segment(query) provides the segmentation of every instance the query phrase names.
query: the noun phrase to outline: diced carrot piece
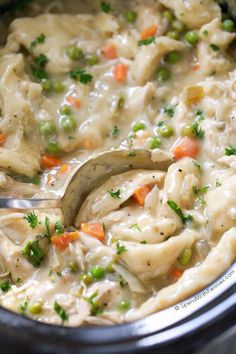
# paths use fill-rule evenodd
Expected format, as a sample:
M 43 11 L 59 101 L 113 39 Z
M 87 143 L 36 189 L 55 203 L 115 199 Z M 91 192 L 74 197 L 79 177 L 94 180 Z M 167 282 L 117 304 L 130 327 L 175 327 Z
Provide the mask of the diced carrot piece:
M 115 80 L 119 82 L 124 82 L 126 80 L 128 67 L 126 66 L 128 65 L 122 64 L 118 64 L 114 67 L 113 71 L 113 75 Z
M 66 100 L 68 100 L 66 101 L 75 107 L 78 108 L 80 108 L 81 104 L 81 102 L 79 98 L 74 97 L 70 95 L 71 96 L 67 96 Z
M 81 226 L 81 231 L 90 235 L 96 238 L 101 241 L 103 241 L 105 240 L 105 236 L 104 229 L 102 225 L 98 223 L 82 223 Z
M 151 26 L 146 28 L 141 32 L 140 36 L 141 40 L 144 40 L 150 37 L 155 35 L 158 28 L 157 26 L 153 25 Z
M 64 251 L 68 246 L 70 242 L 72 242 L 76 241 L 79 237 L 79 233 L 78 231 L 74 231 L 72 232 L 66 232 L 60 235 L 56 235 L 52 236 L 51 241 L 52 244 L 56 247 L 62 251 Z
M 63 165 L 59 168 L 58 173 L 59 175 L 63 175 L 69 172 L 70 168 L 71 167 L 67 164 L 61 164 Z
M 101 52 L 105 58 L 111 60 L 117 58 L 117 49 L 115 45 L 113 44 L 108 44 L 104 46 L 101 50 Z
M 178 280 L 182 275 L 184 271 L 183 269 L 175 268 L 173 268 L 171 272 L 171 276 L 174 280 Z
M 200 63 L 198 62 L 196 62 L 191 68 L 192 71 L 198 71 L 200 68 Z
M 152 186 L 150 185 L 145 185 L 137 189 L 133 195 L 134 200 L 141 206 L 143 206 L 144 205 L 146 196 L 149 194 L 152 188 Z
M 175 159 L 178 160 L 182 158 L 187 157 L 196 158 L 198 155 L 200 151 L 200 144 L 198 140 L 191 138 L 190 138 L 186 136 L 186 137 L 183 138 L 175 144 L 172 150 L 175 156 Z
M 0 134 L 0 145 L 4 144 L 4 142 L 5 142 L 7 138 L 5 134 Z
M 59 158 L 52 156 L 44 154 L 41 159 L 41 164 L 42 168 L 46 169 L 55 167 L 56 166 L 60 164 L 61 162 L 60 158 Z

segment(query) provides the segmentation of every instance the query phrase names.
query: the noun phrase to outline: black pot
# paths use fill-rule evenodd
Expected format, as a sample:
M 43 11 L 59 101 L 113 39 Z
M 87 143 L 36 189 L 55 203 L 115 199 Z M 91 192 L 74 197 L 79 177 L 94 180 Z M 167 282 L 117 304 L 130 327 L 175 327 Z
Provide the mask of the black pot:
M 228 343 L 230 349 L 229 354 L 236 354 L 236 329 L 235 325 L 236 311 L 236 264 L 234 264 L 218 279 L 202 291 L 178 304 L 151 316 L 135 322 L 116 326 L 111 326 L 70 328 L 40 323 L 4 309 L 0 307 L 0 353 L 19 354 L 23 353 L 82 354 L 113 354 L 130 353 L 187 354 L 194 353 L 202 348 L 209 350 L 200 354 L 210 353 L 221 354 L 220 343 L 223 343 L 223 354 Z M 219 338 L 223 337 L 213 352 L 209 346 L 205 347 L 213 338 Z
M 69 328 L 41 323 L 27 318 L 0 307 L 0 354 L 40 354 L 117 354 L 128 353 L 189 354 L 193 353 L 202 354 L 236 354 L 236 262 L 218 279 L 202 291 L 184 301 L 158 313 L 136 322 L 114 326 Z M 8 7 L 11 0 L 0 0 L 0 14 Z

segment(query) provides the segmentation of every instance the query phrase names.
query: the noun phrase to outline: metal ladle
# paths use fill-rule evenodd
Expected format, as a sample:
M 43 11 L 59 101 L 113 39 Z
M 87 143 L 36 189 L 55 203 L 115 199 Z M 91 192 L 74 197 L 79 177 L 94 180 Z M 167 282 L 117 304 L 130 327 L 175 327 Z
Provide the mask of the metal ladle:
M 146 150 L 134 150 L 120 149 L 101 153 L 85 161 L 74 170 L 68 179 L 63 190 L 62 196 L 57 198 L 41 199 L 21 199 L 6 197 L 0 197 L 0 209 L 10 209 L 14 211 L 36 209 L 58 209 L 60 213 L 65 226 L 73 225 L 76 216 L 78 212 L 89 192 L 101 185 L 104 180 L 114 175 L 133 169 L 141 168 L 146 169 L 162 170 L 166 171 L 167 169 L 173 161 L 167 158 L 152 158 L 152 151 Z

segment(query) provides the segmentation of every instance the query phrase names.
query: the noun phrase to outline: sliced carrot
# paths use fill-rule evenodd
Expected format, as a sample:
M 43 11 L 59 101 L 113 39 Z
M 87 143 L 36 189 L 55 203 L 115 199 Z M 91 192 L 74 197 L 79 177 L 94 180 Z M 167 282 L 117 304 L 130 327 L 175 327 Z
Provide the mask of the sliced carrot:
M 124 82 L 126 80 L 128 67 L 126 66 L 128 65 L 122 64 L 117 64 L 113 69 L 113 75 L 115 80 L 119 82 Z
M 178 280 L 182 275 L 184 271 L 183 269 L 175 268 L 174 267 L 171 271 L 171 276 L 174 280 Z
M 117 49 L 115 45 L 113 44 L 108 44 L 103 47 L 102 46 L 101 52 L 105 58 L 111 60 L 117 58 Z
M 4 144 L 4 142 L 5 142 L 7 138 L 5 134 L 0 134 L 0 145 Z
M 75 231 L 71 232 L 66 232 L 60 235 L 56 235 L 52 236 L 51 241 L 52 244 L 56 247 L 62 251 L 63 251 L 68 247 L 69 243 L 76 241 L 79 237 L 79 233 L 78 231 Z
M 186 136 L 177 142 L 174 146 L 172 150 L 175 156 L 176 160 L 186 157 L 196 158 L 198 155 L 200 151 L 200 144 L 198 140 L 191 138 L 190 138 Z
M 56 166 L 60 164 L 61 162 L 60 158 L 59 158 L 52 156 L 44 154 L 41 159 L 41 164 L 42 168 L 46 169 L 55 167 Z
M 81 103 L 80 99 L 70 95 L 71 96 L 67 96 L 67 99 L 66 97 L 67 102 L 74 106 L 74 107 L 79 108 L 80 108 L 81 104 Z
M 196 62 L 191 68 L 192 71 L 198 71 L 200 68 L 200 63 L 198 62 Z
M 141 187 L 136 190 L 133 195 L 134 200 L 141 206 L 143 206 L 144 205 L 146 196 L 149 194 L 152 188 L 152 186 L 148 184 Z
M 63 175 L 69 172 L 70 168 L 71 167 L 67 164 L 62 164 L 58 171 L 59 176 L 60 175 Z
M 81 226 L 81 231 L 95 237 L 96 238 L 101 241 L 103 241 L 105 240 L 105 236 L 104 229 L 102 225 L 98 223 L 82 223 Z
M 146 28 L 141 32 L 140 36 L 141 40 L 144 40 L 150 37 L 155 35 L 157 31 L 158 27 L 154 25 L 150 26 Z

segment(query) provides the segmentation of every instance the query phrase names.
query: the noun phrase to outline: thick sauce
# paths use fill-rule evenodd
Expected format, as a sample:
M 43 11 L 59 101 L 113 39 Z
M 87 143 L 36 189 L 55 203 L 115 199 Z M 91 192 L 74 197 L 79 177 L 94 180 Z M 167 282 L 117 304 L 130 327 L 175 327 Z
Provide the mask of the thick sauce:
M 1 49 L 0 72 L 0 187 L 2 195 L 33 197 L 54 196 L 59 195 L 66 180 L 74 168 L 84 160 L 99 152 L 119 147 L 132 149 L 145 148 L 152 150 L 157 157 L 162 155 L 175 160 L 167 172 L 157 171 L 133 170 L 111 178 L 89 195 L 78 214 L 73 227 L 65 229 L 59 216 L 52 209 L 47 214 L 32 210 L 29 214 L 0 212 L 0 301 L 2 306 L 44 322 L 74 326 L 85 324 L 110 324 L 138 319 L 167 307 L 191 295 L 211 282 L 232 264 L 236 257 L 236 110 L 235 25 L 213 0 L 180 0 L 96 2 L 68 0 L 47 3 L 47 1 L 31 2 L 24 12 L 16 10 L 17 17 L 7 27 L 6 22 L 10 14 L 4 17 L 1 27 L 7 38 Z

